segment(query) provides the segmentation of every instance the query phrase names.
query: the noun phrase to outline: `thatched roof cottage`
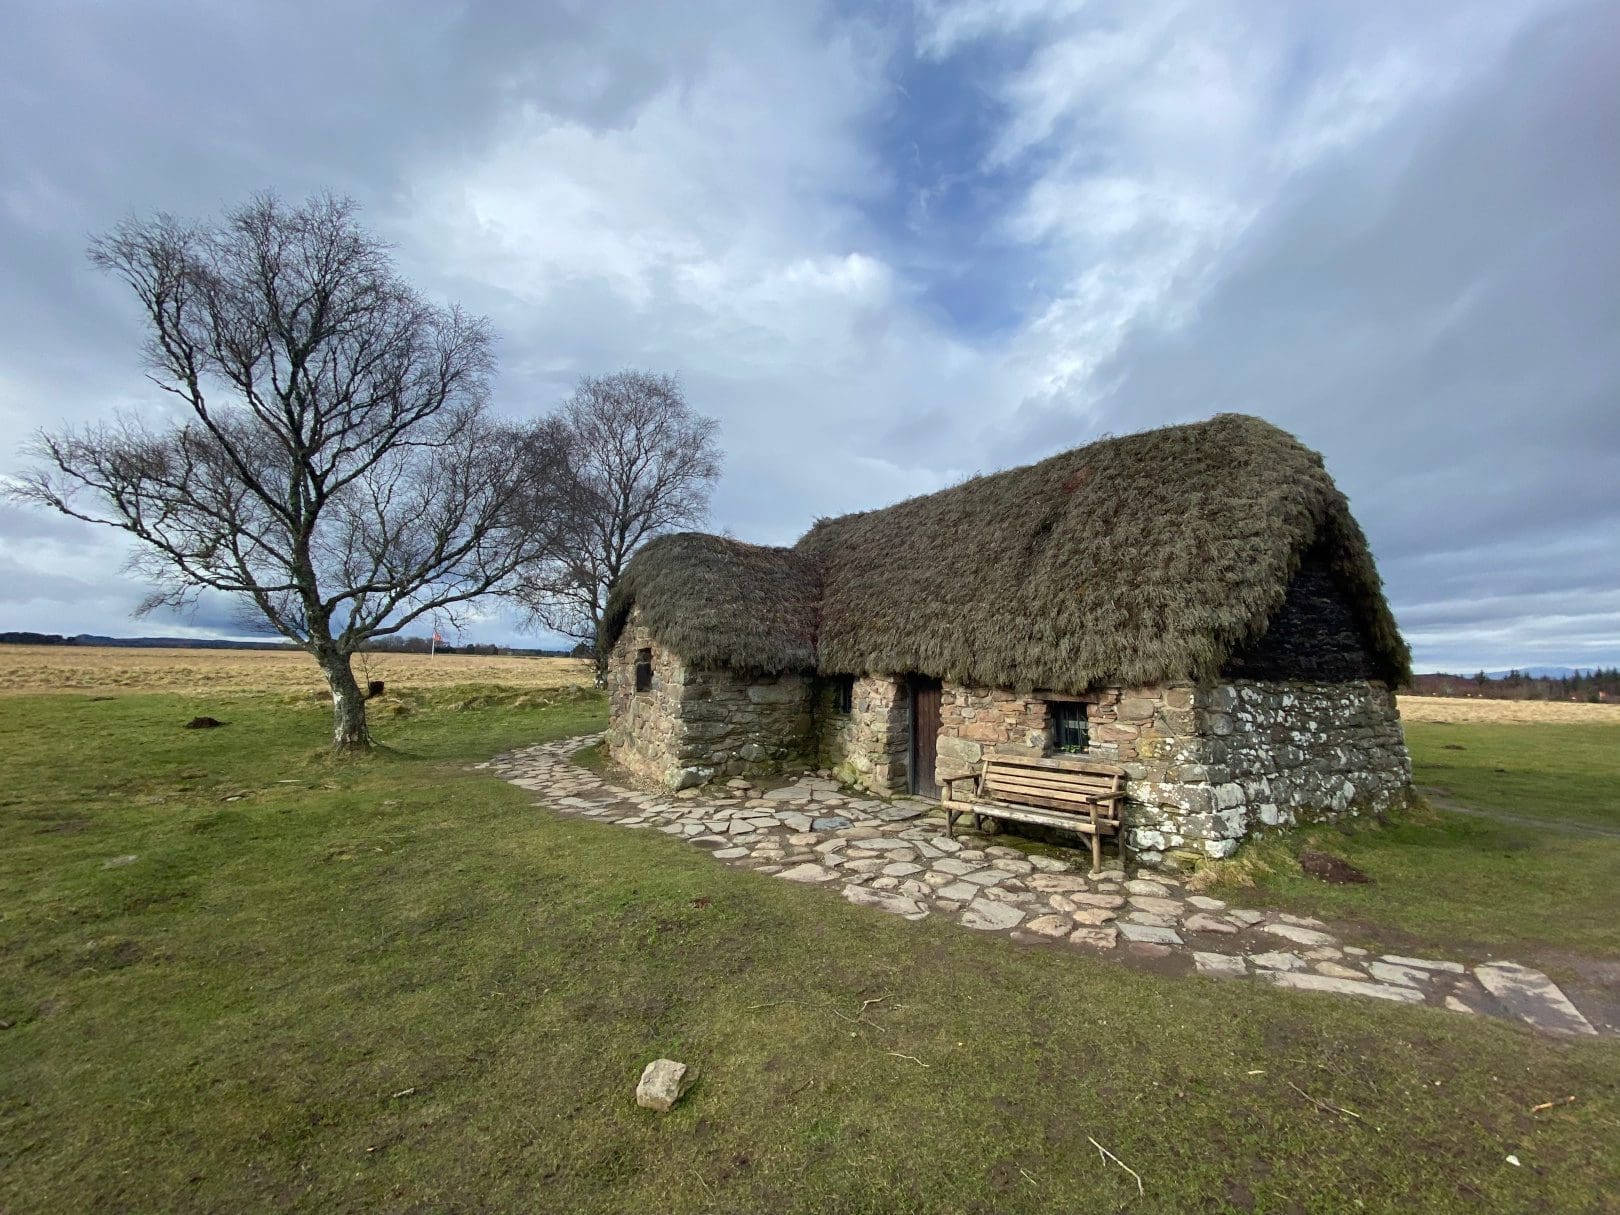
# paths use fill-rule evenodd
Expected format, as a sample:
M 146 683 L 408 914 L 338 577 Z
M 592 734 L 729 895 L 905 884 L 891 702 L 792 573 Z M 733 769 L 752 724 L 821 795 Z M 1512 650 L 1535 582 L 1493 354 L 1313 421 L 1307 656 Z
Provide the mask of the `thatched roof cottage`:
M 974 771 L 986 754 L 1071 752 L 1119 763 L 1126 773 L 1132 850 L 1150 863 L 1177 852 L 1227 856 L 1251 829 L 1317 816 L 1386 809 L 1407 797 L 1411 770 L 1391 689 L 1409 674 L 1409 661 L 1364 536 L 1317 455 L 1286 433 L 1254 417 L 1222 414 L 1208 421 L 1109 439 L 875 511 L 820 521 L 792 548 L 759 547 L 712 535 L 677 533 L 649 542 L 630 564 L 608 607 L 610 750 L 623 764 L 677 788 L 729 776 L 824 765 L 869 790 L 936 795 L 940 779 Z

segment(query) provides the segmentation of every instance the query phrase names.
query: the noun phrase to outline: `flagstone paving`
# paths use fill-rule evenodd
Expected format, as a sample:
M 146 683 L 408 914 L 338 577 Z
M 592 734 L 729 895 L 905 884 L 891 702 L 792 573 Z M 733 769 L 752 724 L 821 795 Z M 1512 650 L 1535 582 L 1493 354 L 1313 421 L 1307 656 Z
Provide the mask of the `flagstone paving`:
M 683 838 L 729 864 L 836 891 L 852 903 L 915 921 L 941 914 L 964 928 L 1032 944 L 1126 953 L 1184 963 L 1190 971 L 1214 978 L 1247 978 L 1295 989 L 1359 996 L 1515 1018 L 1541 1031 L 1587 1035 L 1598 1032 L 1561 989 L 1539 971 L 1498 959 L 1469 968 L 1457 962 L 1385 955 L 1346 945 L 1322 921 L 1280 913 L 1231 907 L 1221 900 L 1187 891 L 1176 877 L 1155 872 L 1130 878 L 1116 866 L 1091 877 L 1088 857 L 1076 853 L 1076 865 L 967 837 L 948 839 L 932 806 L 918 800 L 881 801 L 848 793 L 826 774 L 809 774 L 767 791 L 739 778 L 715 787 L 671 793 L 624 789 L 574 762 L 571 754 L 594 740 L 588 736 L 539 745 L 496 757 L 486 765 L 514 784 L 544 796 L 540 804 L 556 811 Z

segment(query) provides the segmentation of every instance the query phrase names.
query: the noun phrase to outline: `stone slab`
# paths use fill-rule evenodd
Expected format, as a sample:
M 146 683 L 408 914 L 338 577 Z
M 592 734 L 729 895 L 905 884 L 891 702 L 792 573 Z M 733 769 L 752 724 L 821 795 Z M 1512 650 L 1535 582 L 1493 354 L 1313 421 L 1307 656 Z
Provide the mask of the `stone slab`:
M 1302 990 L 1318 991 L 1344 995 L 1355 995 L 1407 1003 L 1423 1003 L 1423 993 L 1414 988 L 1341 978 L 1317 973 L 1275 970 L 1257 972 L 1263 978 L 1279 986 Z
M 1247 966 L 1244 957 L 1205 951 L 1194 951 L 1193 958 L 1198 973 L 1218 977 L 1244 977 L 1247 973 Z
M 1183 938 L 1171 928 L 1158 926 L 1128 923 L 1121 923 L 1116 926 L 1120 934 L 1130 941 L 1135 942 L 1171 945 L 1183 945 Z
M 975 901 L 962 912 L 958 922 L 965 927 L 978 930 L 999 931 L 1016 927 L 1024 920 L 1024 913 L 1010 904 L 990 901 Z
M 1594 1036 L 1597 1031 L 1564 994 L 1546 975 L 1527 967 L 1511 963 L 1493 963 L 1475 967 L 1474 974 L 1479 981 L 1507 1010 L 1536 1028 L 1552 1032 Z

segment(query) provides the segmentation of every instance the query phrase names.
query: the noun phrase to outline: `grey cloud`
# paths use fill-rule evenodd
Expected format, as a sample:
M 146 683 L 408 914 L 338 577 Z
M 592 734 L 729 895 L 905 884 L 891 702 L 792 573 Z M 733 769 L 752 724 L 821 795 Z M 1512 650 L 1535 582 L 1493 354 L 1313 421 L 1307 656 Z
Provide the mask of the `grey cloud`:
M 1458 635 L 1480 615 L 1453 605 L 1497 591 L 1541 595 L 1573 614 L 1620 582 L 1620 234 L 1612 213 L 1620 191 L 1620 75 L 1620 18 L 1610 6 L 1590 6 L 1551 19 L 1512 44 L 1504 60 L 1443 110 L 1414 116 L 1316 172 L 1256 223 L 1188 324 L 1178 329 L 1137 331 L 1102 374 L 1113 384 L 1087 420 L 1117 431 L 1227 409 L 1259 413 L 1296 432 L 1324 453 L 1370 535 L 1400 618 L 1426 626 L 1418 645 L 1419 665 L 1460 650 L 1427 642 L 1435 626 L 1452 622 Z M 1565 638 L 1549 616 L 1531 613 L 1476 657 L 1483 662 L 1522 662 L 1526 647 L 1548 657 Z M 1023 455 L 1068 444 L 1076 418 L 1062 408 L 1041 410 L 1009 446 Z

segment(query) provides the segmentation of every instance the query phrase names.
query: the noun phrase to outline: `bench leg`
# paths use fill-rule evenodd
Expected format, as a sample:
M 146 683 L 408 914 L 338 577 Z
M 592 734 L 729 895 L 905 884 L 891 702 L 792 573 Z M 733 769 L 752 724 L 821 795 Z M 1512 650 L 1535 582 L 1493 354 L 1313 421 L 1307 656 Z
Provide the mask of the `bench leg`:
M 947 809 L 946 813 L 947 817 L 947 834 L 948 838 L 954 839 L 954 826 L 957 816 L 957 812 L 953 810 Z
M 1095 877 L 1102 872 L 1101 853 L 1101 843 L 1100 832 L 1094 830 L 1091 834 L 1091 839 L 1093 863 L 1091 876 Z

